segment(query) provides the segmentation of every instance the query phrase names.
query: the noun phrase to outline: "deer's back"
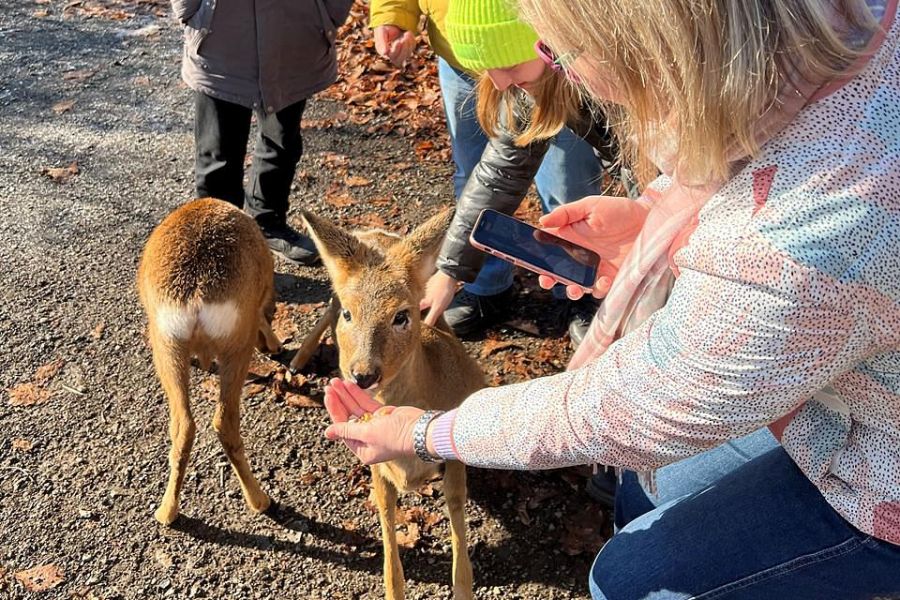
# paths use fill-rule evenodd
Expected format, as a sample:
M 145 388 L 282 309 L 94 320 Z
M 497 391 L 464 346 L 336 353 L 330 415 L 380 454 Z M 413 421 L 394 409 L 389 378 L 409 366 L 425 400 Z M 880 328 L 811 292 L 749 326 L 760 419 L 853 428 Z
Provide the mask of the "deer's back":
M 271 278 L 272 259 L 255 221 L 240 210 L 225 202 L 208 198 L 190 202 L 170 214 L 153 232 L 147 244 L 139 270 L 139 284 L 143 292 L 151 290 L 171 303 L 182 304 L 201 301 L 213 303 L 240 296 L 242 288 L 259 287 L 267 272 Z

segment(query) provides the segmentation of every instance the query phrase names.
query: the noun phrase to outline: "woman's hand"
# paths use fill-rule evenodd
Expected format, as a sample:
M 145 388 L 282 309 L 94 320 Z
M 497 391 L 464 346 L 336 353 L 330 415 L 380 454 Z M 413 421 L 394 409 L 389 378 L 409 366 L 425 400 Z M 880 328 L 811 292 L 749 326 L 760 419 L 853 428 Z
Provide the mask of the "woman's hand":
M 420 310 L 430 309 L 424 320 L 425 323 L 434 327 L 442 314 L 450 304 L 458 288 L 458 281 L 440 271 L 436 271 L 431 277 L 426 285 L 425 295 L 420 304 Z
M 412 54 L 416 45 L 416 38 L 411 32 L 405 31 L 394 25 L 382 25 L 376 27 L 373 34 L 377 53 L 384 58 L 389 60 L 394 66 L 399 67 L 403 65 L 409 58 Z
M 333 422 L 325 431 L 325 436 L 332 440 L 341 439 L 355 455 L 365 464 L 373 464 L 407 456 L 415 456 L 413 445 L 413 426 L 424 411 L 413 407 L 384 406 L 371 398 L 355 384 L 335 378 L 331 380 L 325 391 L 325 406 Z M 368 420 L 357 420 L 365 417 Z
M 594 251 L 601 257 L 596 281 L 591 294 L 602 299 L 608 292 L 623 260 L 631 249 L 635 239 L 640 232 L 650 208 L 646 202 L 611 196 L 590 196 L 575 202 L 562 205 L 540 219 L 540 225 L 549 232 Z M 580 286 L 569 285 L 567 289 L 567 296 L 575 301 L 585 293 Z M 544 289 L 551 289 L 557 282 L 554 278 L 541 275 L 538 281 Z

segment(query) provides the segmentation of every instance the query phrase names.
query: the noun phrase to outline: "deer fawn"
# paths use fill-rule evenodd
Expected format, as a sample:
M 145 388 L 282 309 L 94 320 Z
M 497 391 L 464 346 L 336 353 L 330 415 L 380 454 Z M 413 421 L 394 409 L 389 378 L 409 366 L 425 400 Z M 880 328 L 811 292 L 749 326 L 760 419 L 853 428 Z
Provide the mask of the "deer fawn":
M 171 213 L 152 233 L 145 247 L 139 266 L 137 280 L 140 297 L 149 321 L 149 337 L 155 367 L 168 401 L 171 444 L 169 480 L 160 506 L 154 516 L 163 525 L 171 524 L 178 515 L 179 496 L 196 430 L 190 407 L 188 390 L 191 359 L 196 356 L 203 367 L 208 369 L 212 360 L 217 359 L 220 389 L 213 425 L 239 481 L 245 501 L 253 511 L 262 512 L 270 506 L 270 500 L 252 473 L 245 454 L 239 428 L 241 392 L 255 345 L 275 353 L 281 346 L 269 324 L 274 311 L 273 260 L 255 221 L 240 210 L 224 201 L 207 198 L 190 202 Z
M 354 235 L 306 212 L 304 219 L 330 276 L 336 297 L 332 302 L 337 319 L 335 331 L 342 374 L 363 388 L 375 392 L 375 398 L 384 404 L 446 410 L 458 406 L 467 396 L 485 385 L 484 374 L 442 320 L 438 329 L 422 324 L 418 307 L 451 215 L 449 210 L 431 218 L 403 239 L 380 232 L 370 232 Z M 437 473 L 437 467 L 413 457 L 375 465 L 372 469 L 374 495 L 379 513 L 384 551 L 385 596 L 389 600 L 403 600 L 405 584 L 397 546 L 395 512 L 399 493 L 416 489 Z M 445 466 L 443 487 L 450 518 L 453 558 L 453 593 L 456 600 L 472 598 L 472 570 L 466 543 L 465 504 L 467 495 L 465 465 L 449 461 Z

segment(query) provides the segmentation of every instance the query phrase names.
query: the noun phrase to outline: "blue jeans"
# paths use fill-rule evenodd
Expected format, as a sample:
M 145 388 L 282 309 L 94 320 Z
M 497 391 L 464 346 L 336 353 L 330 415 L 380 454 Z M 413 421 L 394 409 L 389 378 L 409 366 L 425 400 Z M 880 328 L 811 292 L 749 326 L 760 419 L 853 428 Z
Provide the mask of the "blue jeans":
M 647 496 L 632 472 L 625 473 L 616 498 L 618 532 L 600 551 L 592 568 L 589 584 L 594 600 L 799 600 L 896 598 L 900 593 L 900 546 L 880 541 L 854 528 L 826 503 L 821 494 L 766 430 L 658 471 L 657 496 Z
M 556 135 L 534 180 L 545 213 L 562 204 L 600 193 L 601 166 L 590 145 L 567 128 Z M 488 141 L 477 120 L 475 110 L 475 80 L 467 74 L 456 69 L 443 59 L 439 59 L 439 79 L 455 166 L 454 193 L 458 199 L 470 175 L 480 160 Z M 513 283 L 513 265 L 494 257 L 488 257 L 484 263 L 476 280 L 466 285 L 467 291 L 479 295 L 492 295 L 505 291 Z

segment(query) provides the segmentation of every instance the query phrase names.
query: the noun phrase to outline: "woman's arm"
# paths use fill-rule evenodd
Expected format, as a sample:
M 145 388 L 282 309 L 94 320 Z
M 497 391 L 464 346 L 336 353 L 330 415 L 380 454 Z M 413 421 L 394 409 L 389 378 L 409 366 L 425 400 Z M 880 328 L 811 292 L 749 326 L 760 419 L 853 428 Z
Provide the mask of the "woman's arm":
M 780 275 L 769 280 L 760 273 L 756 282 L 683 270 L 667 306 L 613 346 L 598 360 L 579 370 L 514 385 L 481 390 L 465 401 L 456 413 L 433 426 L 433 445 L 472 465 L 508 469 L 551 468 L 595 462 L 643 470 L 668 464 L 765 426 L 792 411 L 868 353 L 871 336 L 861 324 L 867 323 L 866 303 L 840 290 L 838 282 L 827 283 L 824 277 L 785 258 L 751 253 L 747 260 L 766 261 Z

